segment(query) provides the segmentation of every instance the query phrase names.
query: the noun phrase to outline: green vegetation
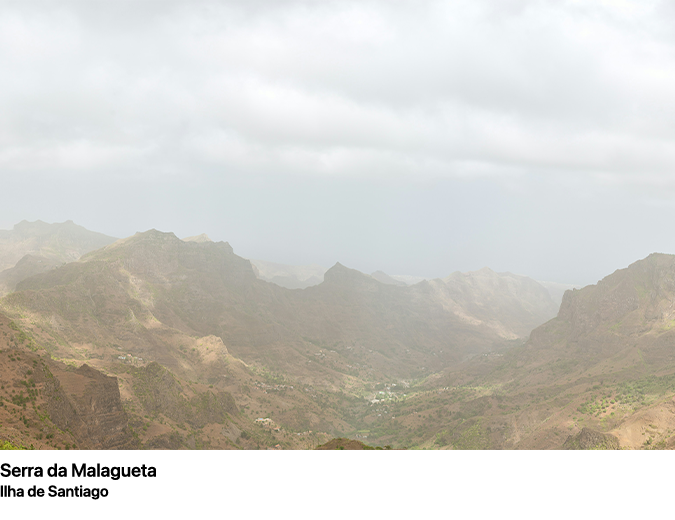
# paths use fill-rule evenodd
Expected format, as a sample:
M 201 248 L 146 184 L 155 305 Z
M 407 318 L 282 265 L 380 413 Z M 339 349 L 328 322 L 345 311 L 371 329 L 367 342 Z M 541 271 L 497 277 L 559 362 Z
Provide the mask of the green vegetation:
M 481 420 L 478 420 L 470 427 L 463 429 L 457 438 L 453 440 L 452 444 L 455 449 L 466 450 L 488 449 L 491 447 L 487 432 L 483 429 Z
M 30 447 L 26 447 L 21 445 L 17 445 L 7 440 L 3 441 L 0 440 L 0 450 L 31 450 L 35 448 L 32 444 Z

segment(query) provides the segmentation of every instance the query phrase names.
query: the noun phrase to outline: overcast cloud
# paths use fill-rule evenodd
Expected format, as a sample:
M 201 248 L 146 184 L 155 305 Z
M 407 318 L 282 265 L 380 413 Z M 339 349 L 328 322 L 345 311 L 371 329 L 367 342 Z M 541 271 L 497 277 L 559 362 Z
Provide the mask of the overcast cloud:
M 367 272 L 382 269 L 392 274 L 435 276 L 488 266 L 553 281 L 586 284 L 655 251 L 674 252 L 675 190 L 675 11 L 669 2 L 598 1 L 245 1 L 219 2 L 58 2 L 0 2 L 0 172 L 3 188 L 0 228 L 11 228 L 18 220 L 75 221 L 91 229 L 122 237 L 152 227 L 185 236 L 205 232 L 217 240 L 228 240 L 242 256 L 296 264 L 341 262 Z

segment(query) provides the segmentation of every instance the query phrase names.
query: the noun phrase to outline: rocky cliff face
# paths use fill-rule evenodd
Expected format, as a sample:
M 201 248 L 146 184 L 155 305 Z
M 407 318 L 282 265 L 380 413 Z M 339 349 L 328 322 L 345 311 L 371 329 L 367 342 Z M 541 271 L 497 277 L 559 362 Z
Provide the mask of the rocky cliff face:
M 121 402 L 117 379 L 106 375 L 84 364 L 77 370 L 33 352 L 36 347 L 30 338 L 5 316 L 0 313 L 0 379 L 2 383 L 0 391 L 0 439 L 13 439 L 20 445 L 42 448 L 66 447 L 70 446 L 88 449 L 109 449 L 132 448 L 136 445 L 127 425 L 128 419 Z
M 675 317 L 675 256 L 655 253 L 646 258 L 613 273 L 594 285 L 588 286 L 580 290 L 566 291 L 557 317 L 568 325 L 571 334 L 578 336 L 588 333 L 602 326 L 611 327 L 617 332 L 632 333 L 643 333 L 655 328 L 668 326 Z
M 76 370 L 70 371 L 54 363 L 44 367 L 46 381 L 45 390 L 47 412 L 55 425 L 64 430 L 69 430 L 78 441 L 78 446 L 89 449 L 127 449 L 134 448 L 136 444 L 128 428 L 128 417 L 122 406 L 117 378 L 107 376 L 85 364 Z

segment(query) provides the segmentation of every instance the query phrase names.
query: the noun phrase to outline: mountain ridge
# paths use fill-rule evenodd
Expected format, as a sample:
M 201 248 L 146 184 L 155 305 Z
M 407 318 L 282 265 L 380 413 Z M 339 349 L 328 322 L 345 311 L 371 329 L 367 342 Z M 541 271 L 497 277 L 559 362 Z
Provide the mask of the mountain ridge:
M 29 222 L 24 220 L 14 226 L 13 230 L 0 230 L 0 271 L 13 267 L 21 258 L 28 254 L 41 256 L 51 261 L 63 263 L 73 261 L 90 251 L 97 249 L 117 240 L 101 233 L 90 231 L 70 220 L 62 223 L 50 224 L 41 221 Z
M 535 368 L 523 381 L 537 390 L 546 388 L 539 367 L 556 360 L 533 361 L 528 357 L 541 348 L 533 338 L 523 347 L 531 328 L 551 317 L 552 299 L 545 288 L 528 278 L 484 269 L 406 286 L 387 284 L 338 262 L 326 272 L 322 283 L 302 289 L 287 289 L 260 279 L 252 262 L 238 256 L 228 242 L 182 241 L 174 233 L 150 230 L 113 242 L 74 261 L 20 281 L 13 292 L 0 299 L 0 306 L 29 337 L 36 352 L 79 366 L 86 364 L 117 378 L 121 397 L 130 414 L 129 423 L 146 447 L 202 447 L 235 448 L 282 445 L 288 447 L 319 443 L 321 436 L 340 437 L 343 432 L 370 430 L 380 442 L 395 445 L 423 445 L 439 434 L 437 446 L 545 446 L 553 439 L 526 438 L 519 425 L 514 431 L 526 441 L 499 437 L 503 416 L 483 410 L 499 410 L 497 397 L 464 387 L 500 388 L 509 399 L 500 403 L 511 410 L 530 399 L 511 394 L 513 385 L 505 377 L 527 365 Z M 463 439 L 482 424 L 494 430 L 478 444 Z M 436 425 L 452 424 L 454 434 L 432 430 Z M 433 403 L 438 415 L 414 413 Z M 565 326 L 554 319 L 541 330 Z M 205 413 L 196 415 L 187 410 L 201 408 Z M 535 411 L 527 424 L 544 412 Z M 404 432 L 419 431 L 419 438 Z

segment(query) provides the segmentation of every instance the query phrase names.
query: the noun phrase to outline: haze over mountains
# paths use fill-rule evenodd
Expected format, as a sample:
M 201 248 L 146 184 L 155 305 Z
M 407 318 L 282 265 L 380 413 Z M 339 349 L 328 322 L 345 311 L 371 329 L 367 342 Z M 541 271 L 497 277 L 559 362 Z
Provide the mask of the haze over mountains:
M 293 289 L 309 287 L 321 283 L 327 269 L 321 266 L 316 265 L 294 266 L 252 259 L 251 262 L 257 275 L 260 279 L 274 283 L 280 286 Z M 382 271 L 376 271 L 369 275 L 382 283 L 401 286 L 412 285 L 429 279 L 411 275 L 389 275 Z M 560 304 L 563 295 L 566 290 L 580 287 L 570 284 L 565 284 L 553 282 L 537 282 L 547 289 L 556 307 Z M 479 276 L 472 273 L 465 273 L 466 277 Z M 507 277 L 513 277 L 512 273 L 503 273 Z M 463 273 L 456 272 L 450 276 L 457 276 Z M 192 237 L 183 240 L 192 240 Z
M 120 241 L 84 256 L 80 261 L 29 278 L 17 284 L 15 292 L 7 297 L 8 302 L 36 312 L 45 305 L 45 298 L 55 302 L 69 301 L 96 314 L 106 311 L 115 295 L 138 317 L 150 315 L 173 329 L 217 335 L 250 360 L 260 356 L 260 346 L 284 344 L 285 349 L 314 341 L 366 342 L 384 357 L 376 362 L 392 367 L 400 364 L 398 357 L 390 354 L 406 345 L 422 366 L 444 363 L 490 349 L 504 341 L 524 337 L 534 323 L 543 322 L 555 312 L 547 292 L 535 282 L 513 277 L 506 282 L 490 271 L 484 277 L 470 277 L 472 288 L 468 290 L 455 278 L 401 287 L 381 283 L 372 277 L 337 264 L 326 272 L 322 283 L 300 291 L 289 290 L 257 279 L 250 262 L 235 255 L 228 243 L 181 241 L 175 235 L 151 230 Z M 105 317 L 109 327 L 119 324 Z M 444 345 L 452 345 L 437 359 Z M 77 316 L 68 314 L 66 321 L 70 323 Z M 405 372 L 409 375 L 414 371 L 409 365 Z
M 260 279 L 274 283 L 282 287 L 293 289 L 303 289 L 310 286 L 317 285 L 323 281 L 325 272 L 328 270 L 318 265 L 296 266 L 292 266 L 259 260 L 251 260 L 257 275 Z
M 48 224 L 41 221 L 29 222 L 24 220 L 14 226 L 13 230 L 0 230 L 0 295 L 12 291 L 18 282 L 32 275 L 49 270 L 59 265 L 79 259 L 84 254 L 113 242 L 117 239 L 103 234 L 89 231 L 69 221 L 58 224 Z
M 256 448 L 308 448 L 344 436 L 400 447 L 465 448 L 525 448 L 670 446 L 669 392 L 675 392 L 675 353 L 671 351 L 675 290 L 675 257 L 655 254 L 584 289 L 566 292 L 560 310 L 545 287 L 530 278 L 485 269 L 407 285 L 379 271 L 369 275 L 336 263 L 313 285 L 291 288 L 275 283 L 318 279 L 321 267 L 296 268 L 239 257 L 227 242 L 212 242 L 205 234 L 180 240 L 174 234 L 150 230 L 118 241 L 68 223 L 53 225 L 23 222 L 2 236 L 16 263 L 2 272 L 6 294 L 0 301 L 5 378 L 15 382 L 5 393 L 1 434 L 16 443 L 41 447 Z M 68 388 L 68 411 L 54 406 L 58 388 Z M 86 404 L 94 387 L 100 394 L 93 409 Z M 48 423 L 35 419 L 47 409 Z
M 100 248 L 113 242 L 117 239 L 100 233 L 89 231 L 71 221 L 58 224 L 49 224 L 41 221 L 29 222 L 24 220 L 14 226 L 13 230 L 0 230 L 0 271 L 13 267 L 26 254 L 43 257 L 50 261 L 65 263 L 75 261 L 87 252 Z

